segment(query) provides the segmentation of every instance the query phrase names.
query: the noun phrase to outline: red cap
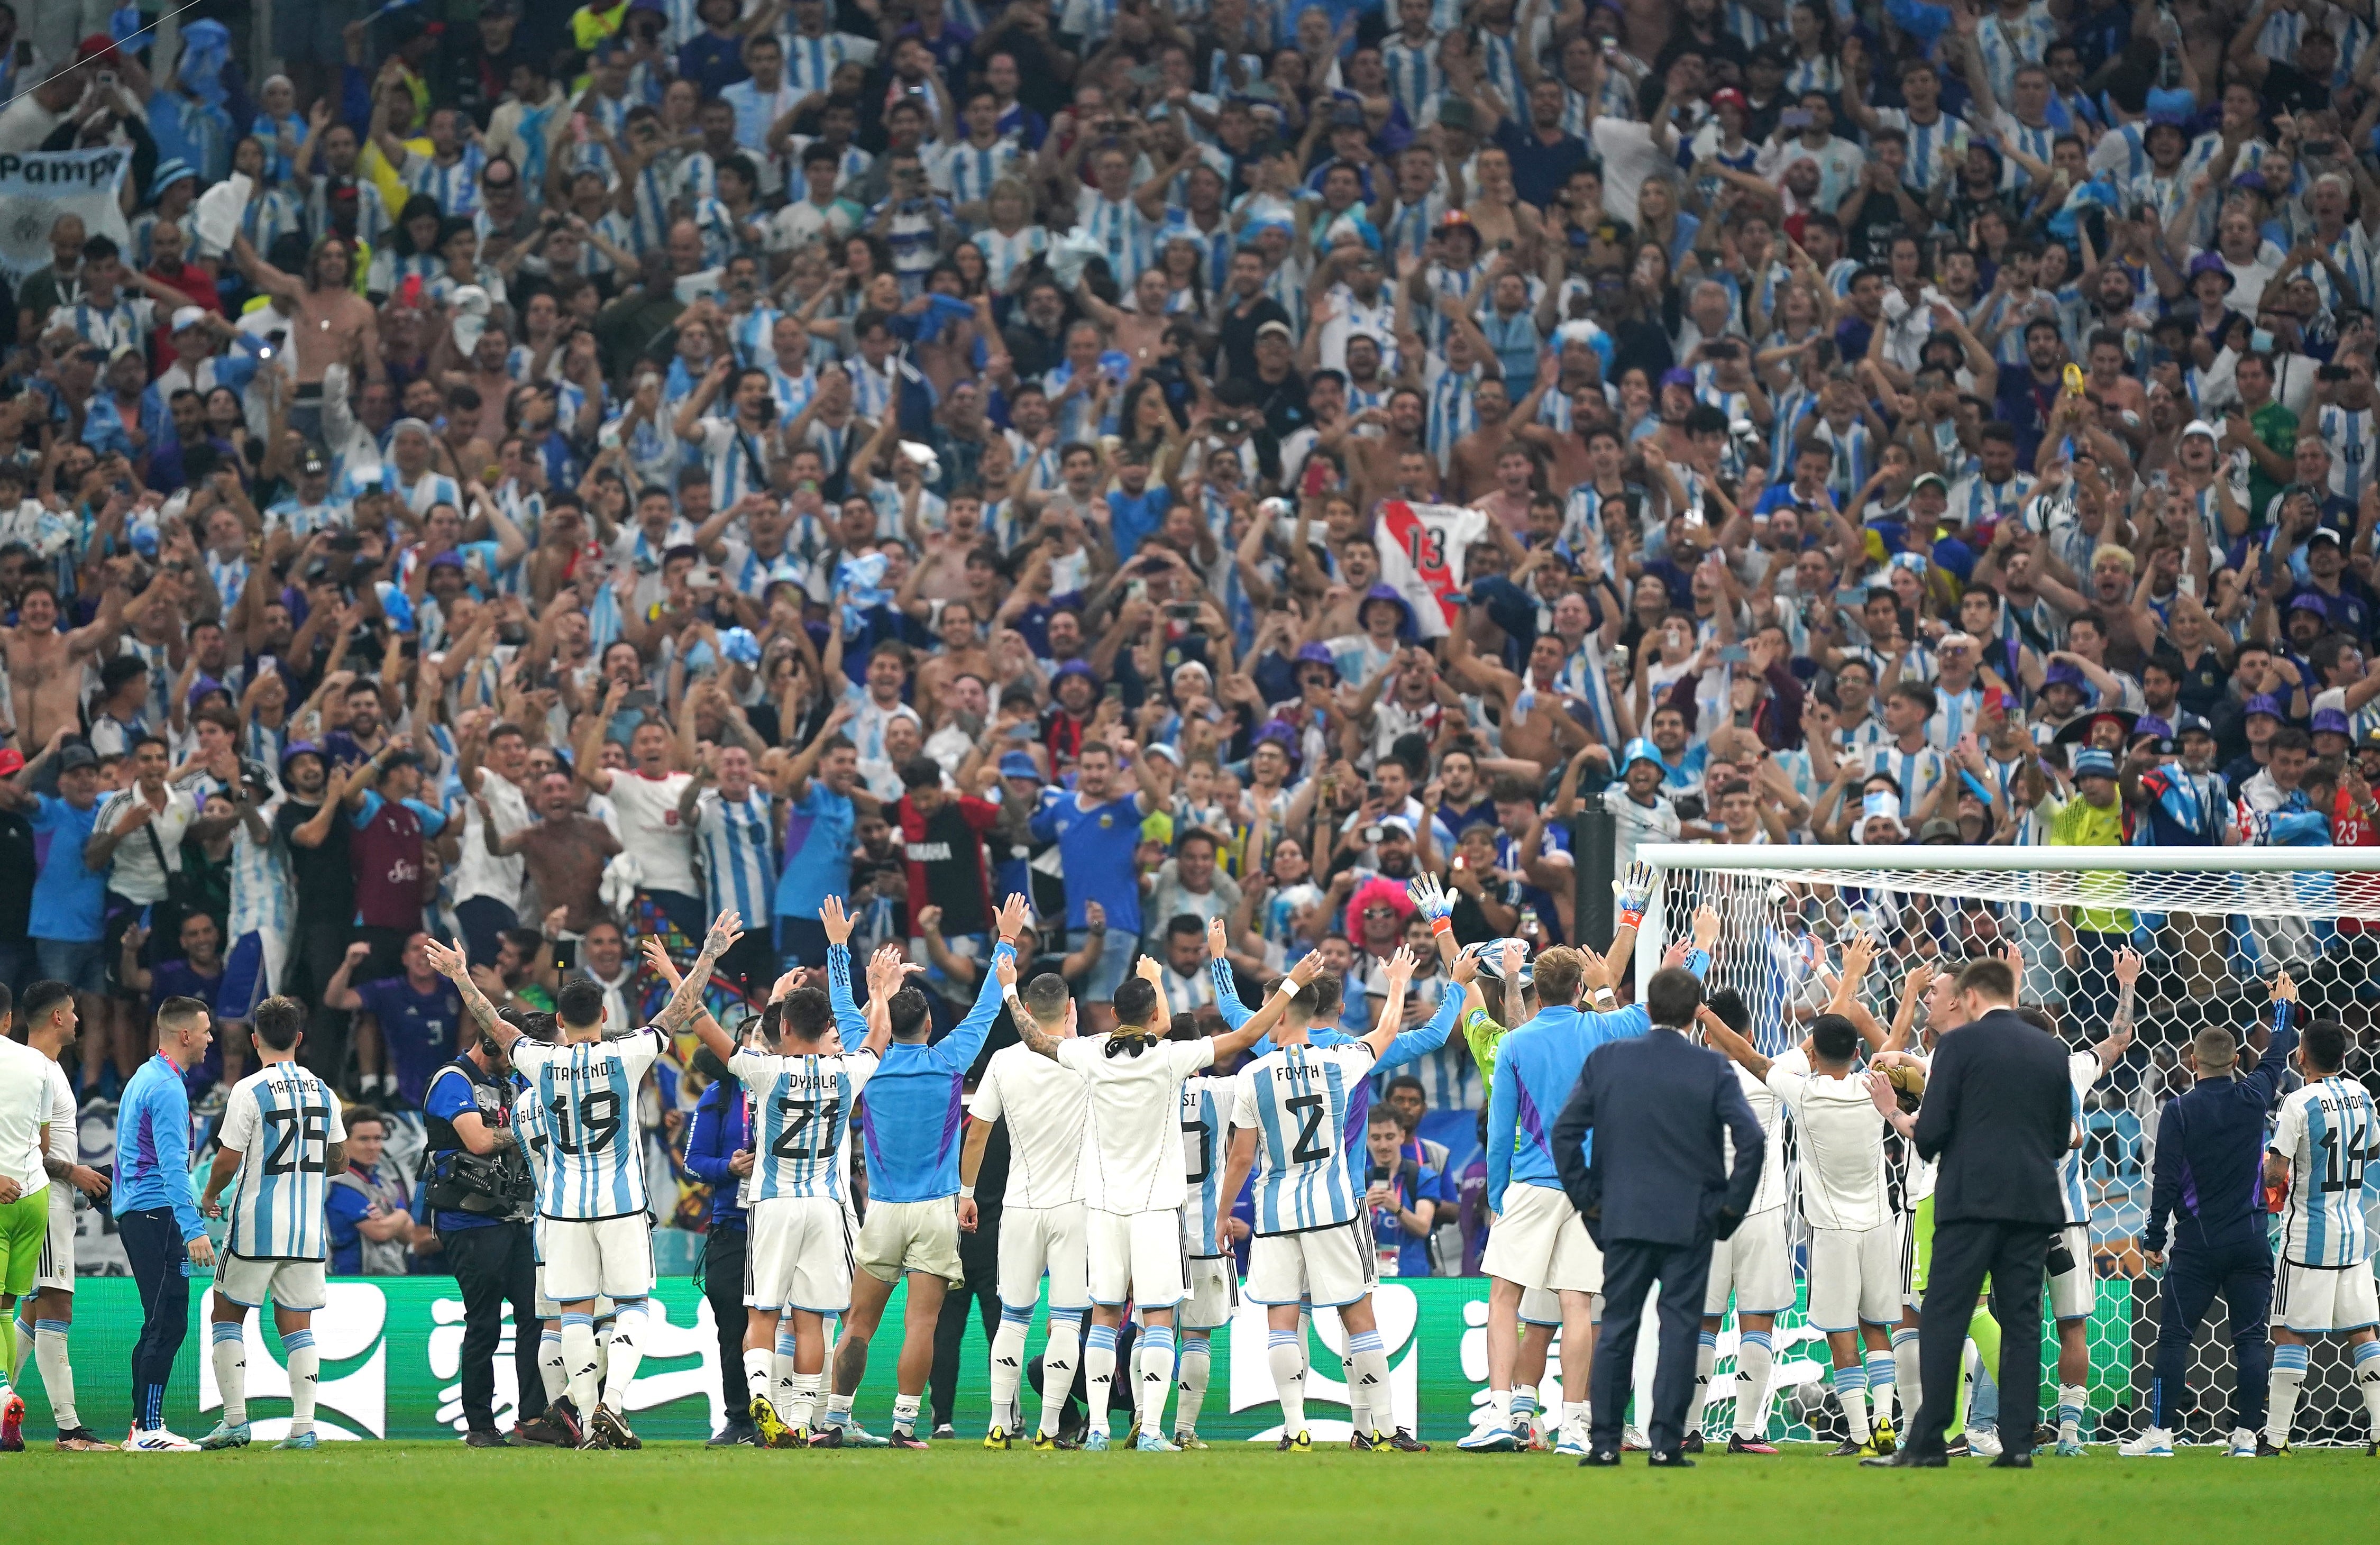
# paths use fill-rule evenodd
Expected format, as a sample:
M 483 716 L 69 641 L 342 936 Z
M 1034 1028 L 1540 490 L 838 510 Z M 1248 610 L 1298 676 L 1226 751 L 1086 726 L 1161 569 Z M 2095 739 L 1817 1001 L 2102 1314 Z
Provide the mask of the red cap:
M 1740 91 L 1730 88 L 1723 88 L 1712 94 L 1710 100 L 1714 107 L 1732 105 L 1740 111 L 1749 113 L 1748 102 Z
M 11 775 L 22 770 L 26 764 L 26 760 L 19 751 L 10 748 L 0 750 L 0 777 Z
M 78 45 L 75 52 L 75 63 L 85 63 L 96 60 L 113 64 L 120 63 L 122 56 L 114 40 L 105 32 L 95 32 L 85 37 Z

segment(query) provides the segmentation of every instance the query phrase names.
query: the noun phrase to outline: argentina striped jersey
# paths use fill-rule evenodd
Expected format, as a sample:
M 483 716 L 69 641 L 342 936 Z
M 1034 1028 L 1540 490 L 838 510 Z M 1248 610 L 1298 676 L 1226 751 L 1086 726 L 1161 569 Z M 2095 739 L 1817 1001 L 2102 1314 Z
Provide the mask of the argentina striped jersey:
M 728 1065 L 750 1094 L 756 1165 L 748 1188 L 748 1201 L 821 1196 L 846 1202 L 850 1193 L 842 1159 L 855 1105 L 880 1064 L 876 1053 L 865 1050 L 845 1054 L 792 1056 L 739 1051 Z
M 778 877 L 778 861 L 769 795 L 756 786 L 741 800 L 729 800 L 717 787 L 703 789 L 697 801 L 696 837 L 706 893 L 707 908 L 713 913 L 732 907 L 747 918 L 771 917 Z
M 2295 1265 L 2334 1269 L 2361 1265 L 2371 1258 L 2372 1247 L 2362 1205 L 2365 1172 L 2380 1130 L 2371 1093 L 2356 1081 L 2336 1075 L 2305 1085 L 2283 1101 L 2270 1148 L 2289 1163 L 2290 1172 L 2282 1245 L 2285 1259 Z
M 1229 1129 L 1229 1112 L 1233 1094 L 1233 1079 L 1202 1074 L 1186 1079 L 1182 1086 L 1180 1124 L 1182 1131 L 1187 1194 L 1183 1210 L 1185 1250 L 1192 1259 L 1213 1259 L 1229 1253 L 1218 1235 L 1219 1223 L 1228 1214 L 1232 1199 L 1220 1196 L 1220 1180 Z
M 539 1171 L 538 1210 L 548 1219 L 585 1222 L 643 1214 L 649 1208 L 635 1094 L 662 1050 L 662 1033 L 650 1025 L 623 1039 L 547 1045 L 518 1040 L 512 1052 L 515 1070 L 528 1080 L 540 1105 L 548 1141 Z
M 222 1148 L 238 1152 L 241 1161 L 229 1208 L 228 1248 L 249 1259 L 324 1259 L 327 1254 L 326 1210 L 328 1146 L 346 1140 L 339 1102 L 322 1078 L 294 1062 L 272 1063 L 240 1081 L 228 1098 L 219 1140 Z
M 1343 1157 L 1347 1120 L 1358 1088 L 1376 1061 L 1367 1043 L 1353 1042 L 1325 1048 L 1305 1043 L 1279 1049 L 1242 1069 L 1234 1078 L 1232 1125 L 1257 1129 L 1260 1162 L 1255 1194 L 1256 1232 L 1260 1235 L 1285 1234 L 1345 1223 L 1356 1216 L 1357 1193 Z

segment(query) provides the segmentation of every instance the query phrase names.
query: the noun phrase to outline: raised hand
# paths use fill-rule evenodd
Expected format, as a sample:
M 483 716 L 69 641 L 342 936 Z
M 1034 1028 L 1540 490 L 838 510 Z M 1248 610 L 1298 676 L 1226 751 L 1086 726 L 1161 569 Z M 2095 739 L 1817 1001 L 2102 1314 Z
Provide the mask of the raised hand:
M 702 953 L 714 962 L 729 951 L 742 935 L 743 926 L 739 911 L 731 907 L 721 912 L 712 924 L 705 942 Z
M 783 974 L 772 986 L 767 1001 L 772 1004 L 798 989 L 807 974 L 806 968 L 797 966 Z
M 425 939 L 424 951 L 427 961 L 433 970 L 459 983 L 468 982 L 468 961 L 463 953 L 450 948 L 435 939 Z
M 1697 909 L 1694 916 L 1693 931 L 1693 943 L 1694 949 L 1708 953 L 1716 943 L 1719 936 L 1721 925 L 1719 914 L 1714 907 L 1706 905 Z
M 2293 1003 L 2298 1002 L 2298 991 L 2293 979 L 2285 968 L 2277 973 L 2272 985 L 2271 995 L 2275 1001 Z
M 648 934 L 642 942 L 641 949 L 649 967 L 674 991 L 683 981 L 683 974 L 678 970 L 660 938 L 656 935 Z
M 1527 947 L 1524 942 L 1517 939 L 1506 939 L 1501 944 L 1501 975 L 1508 983 L 1515 979 L 1525 955 Z
M 1452 903 L 1438 878 L 1432 873 L 1425 872 L 1408 882 L 1408 894 L 1423 915 L 1433 921 L 1447 917 L 1451 911 Z
M 1138 956 L 1135 967 L 1134 974 L 1158 991 L 1161 997 L 1163 983 L 1163 966 L 1154 957 L 1144 954 Z
M 889 944 L 880 947 L 868 960 L 867 979 L 872 998 L 888 999 L 905 985 L 906 976 L 913 972 L 922 973 L 925 967 L 907 962 L 900 947 Z
M 1014 990 L 1017 979 L 1017 967 L 1014 955 L 998 958 L 994 966 L 994 974 L 1004 993 Z
M 1624 879 L 1613 882 L 1613 887 L 1620 925 L 1625 927 L 1640 927 L 1658 879 L 1657 871 L 1649 865 L 1640 861 L 1633 861 Z
M 1000 938 L 1014 947 L 1015 941 L 1031 919 L 1031 906 L 1028 898 L 1021 892 L 1011 894 L 1003 900 L 996 913 Z
M 1402 999 L 1412 978 L 1417 968 L 1418 962 L 1409 946 L 1401 946 L 1387 961 L 1384 968 L 1389 983 L 1388 997 L 1392 1000 Z
M 2112 963 L 2112 971 L 2119 986 L 2129 989 L 2135 985 L 2144 967 L 2144 957 L 2135 950 L 2126 948 L 2117 951 Z
M 1321 952 L 1318 950 L 1310 952 L 1293 966 L 1288 976 L 1301 989 L 1318 979 L 1327 967 L 1327 962 Z
M 1229 936 L 1228 926 L 1223 918 L 1219 917 L 1209 920 L 1208 927 L 1208 944 L 1210 959 L 1223 959 L 1228 955 Z
M 820 910 L 820 918 L 831 944 L 847 945 L 854 926 L 840 896 L 831 895 L 824 898 Z

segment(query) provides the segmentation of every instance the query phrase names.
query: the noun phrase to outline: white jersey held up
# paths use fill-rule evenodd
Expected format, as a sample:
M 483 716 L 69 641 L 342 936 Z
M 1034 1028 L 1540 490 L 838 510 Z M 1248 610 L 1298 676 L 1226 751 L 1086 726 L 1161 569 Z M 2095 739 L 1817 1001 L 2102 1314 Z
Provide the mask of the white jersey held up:
M 968 1108 L 976 1121 L 1007 1121 L 1010 1156 L 1003 1204 L 1017 1209 L 1050 1209 L 1079 1201 L 1084 1196 L 1082 1178 L 1088 1092 L 1083 1074 L 1018 1043 L 1002 1049 L 990 1059 Z
M 515 1043 L 512 1055 L 514 1069 L 528 1081 L 542 1109 L 548 1140 L 539 1184 L 539 1210 L 548 1219 L 586 1222 L 645 1214 L 649 1207 L 636 1092 L 662 1049 L 662 1032 L 650 1025 L 622 1039 L 544 1045 L 523 1040 Z
M 231 1195 L 227 1245 L 233 1254 L 249 1259 L 322 1260 L 327 1257 L 326 1205 L 328 1145 L 346 1141 L 340 1101 L 320 1077 L 294 1062 L 273 1063 L 242 1079 L 228 1097 L 220 1135 L 221 1146 L 242 1155 Z
M 1060 1042 L 1055 1060 L 1083 1076 L 1088 1093 L 1082 1162 L 1083 1199 L 1094 1210 L 1126 1216 L 1180 1208 L 1187 1194 L 1179 1121 L 1179 1103 L 1182 1082 L 1213 1064 L 1213 1038 L 1186 1041 L 1075 1038 Z
M 1884 1125 L 1863 1082 L 1856 1076 L 1838 1077 L 1773 1064 L 1765 1077 L 1767 1085 L 1795 1122 L 1803 1218 L 1815 1228 L 1863 1233 L 1890 1222 L 1885 1196 L 1883 1139 Z

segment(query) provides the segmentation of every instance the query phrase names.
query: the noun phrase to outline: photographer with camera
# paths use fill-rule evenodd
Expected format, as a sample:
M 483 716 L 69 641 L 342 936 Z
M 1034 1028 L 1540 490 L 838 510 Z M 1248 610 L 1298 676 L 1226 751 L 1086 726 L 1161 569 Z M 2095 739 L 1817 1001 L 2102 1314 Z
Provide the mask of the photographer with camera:
M 537 1283 L 530 1219 L 534 1187 L 527 1157 L 512 1129 L 511 1068 L 504 1050 L 484 1030 L 468 1050 L 432 1076 L 424 1097 L 427 1196 L 445 1260 L 455 1273 L 466 1308 L 459 1376 L 468 1444 L 475 1448 L 512 1446 L 493 1420 L 493 1356 L 502 1333 L 504 1307 L 513 1309 L 518 1421 L 525 1424 L 540 1416 L 544 1405 L 536 1311 Z

